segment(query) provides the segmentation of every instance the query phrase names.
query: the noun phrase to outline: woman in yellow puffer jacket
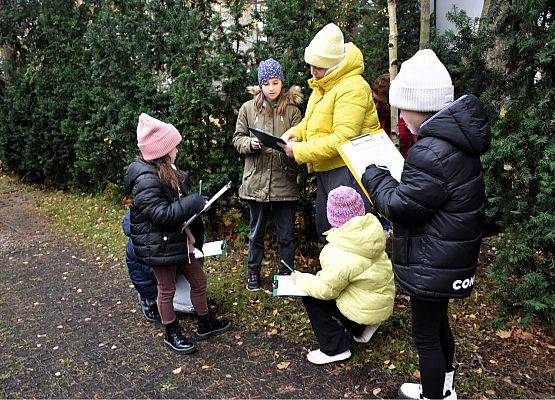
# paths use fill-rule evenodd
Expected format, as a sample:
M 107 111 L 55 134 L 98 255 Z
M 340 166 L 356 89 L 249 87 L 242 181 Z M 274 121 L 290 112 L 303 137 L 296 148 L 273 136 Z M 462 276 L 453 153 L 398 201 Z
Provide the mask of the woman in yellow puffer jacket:
M 336 147 L 340 143 L 347 141 L 364 133 L 373 133 L 381 130 L 370 86 L 362 76 L 364 69 L 363 53 L 352 43 L 344 43 L 343 32 L 334 24 L 329 24 L 317 33 L 305 51 L 305 61 L 309 64 L 313 78 L 307 82 L 313 91 L 309 99 L 305 116 L 298 125 L 289 129 L 282 137 L 287 143 L 284 147 L 287 155 L 294 158 L 298 164 L 306 163 L 309 172 L 315 171 L 317 179 L 316 219 L 317 231 L 320 236 L 330 228 L 325 211 L 328 192 L 341 185 L 349 186 L 362 193 L 339 154 Z M 366 210 L 370 210 L 370 203 L 365 199 Z
M 315 275 L 306 273 L 294 272 L 292 277 L 298 287 L 308 294 L 302 298 L 320 348 L 307 354 L 308 361 L 317 364 L 323 364 L 346 359 L 351 356 L 349 342 L 345 329 L 353 335 L 355 341 L 367 343 L 380 324 L 392 314 L 395 290 L 391 261 L 385 252 L 385 239 L 380 222 L 371 214 L 365 214 L 362 198 L 353 188 L 341 186 L 329 192 L 327 206 L 327 217 L 333 229 L 326 233 L 328 242 L 320 254 L 321 270 Z

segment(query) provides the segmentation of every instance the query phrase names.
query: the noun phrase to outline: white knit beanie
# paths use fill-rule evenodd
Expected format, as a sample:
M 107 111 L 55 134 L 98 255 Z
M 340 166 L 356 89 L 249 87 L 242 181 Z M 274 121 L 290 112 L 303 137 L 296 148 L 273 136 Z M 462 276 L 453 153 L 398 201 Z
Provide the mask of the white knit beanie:
M 328 69 L 338 65 L 343 59 L 345 55 L 344 37 L 340 28 L 336 25 L 332 23 L 329 23 L 320 30 L 305 49 L 305 54 L 304 56 L 305 62 L 316 67 Z
M 414 56 L 402 63 L 400 71 L 391 83 L 389 93 L 389 99 L 390 105 L 399 109 L 421 112 L 434 112 L 441 109 L 453 101 L 454 97 L 454 89 L 450 75 L 446 68 L 431 49 L 425 49 L 417 51 Z

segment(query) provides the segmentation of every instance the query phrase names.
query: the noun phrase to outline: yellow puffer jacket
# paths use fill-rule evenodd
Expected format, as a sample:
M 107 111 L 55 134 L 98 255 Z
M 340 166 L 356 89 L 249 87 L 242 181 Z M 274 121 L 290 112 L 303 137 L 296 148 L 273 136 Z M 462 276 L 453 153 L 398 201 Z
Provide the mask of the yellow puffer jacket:
M 345 165 L 338 153 L 336 145 L 365 133 L 372 133 L 381 130 L 370 86 L 361 75 L 364 70 L 363 54 L 353 43 L 347 43 L 345 59 L 326 76 L 318 80 L 312 78 L 307 82 L 313 91 L 309 99 L 305 116 L 299 124 L 289 130 L 299 141 L 292 145 L 294 157 L 298 164 L 306 163 L 309 171 L 321 172 L 331 170 Z
M 349 319 L 358 323 L 367 325 L 381 322 L 387 319 L 392 313 L 395 293 L 394 278 L 391 263 L 385 252 L 385 237 L 381 225 L 375 216 L 370 213 L 363 216 L 353 218 L 339 228 L 328 231 L 327 236 L 328 243 L 322 250 L 320 256 L 321 270 L 315 275 L 303 273 L 298 277 L 296 284 L 310 296 L 318 299 L 327 300 L 335 299 L 340 312 Z

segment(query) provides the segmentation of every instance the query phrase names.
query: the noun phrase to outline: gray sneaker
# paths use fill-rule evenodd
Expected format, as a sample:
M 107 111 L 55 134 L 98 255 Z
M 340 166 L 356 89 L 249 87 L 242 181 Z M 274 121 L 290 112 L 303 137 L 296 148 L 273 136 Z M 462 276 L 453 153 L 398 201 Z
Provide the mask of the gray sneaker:
M 260 271 L 253 270 L 255 271 L 249 271 L 248 274 L 248 280 L 246 286 L 247 290 L 252 291 L 256 291 L 260 290 Z

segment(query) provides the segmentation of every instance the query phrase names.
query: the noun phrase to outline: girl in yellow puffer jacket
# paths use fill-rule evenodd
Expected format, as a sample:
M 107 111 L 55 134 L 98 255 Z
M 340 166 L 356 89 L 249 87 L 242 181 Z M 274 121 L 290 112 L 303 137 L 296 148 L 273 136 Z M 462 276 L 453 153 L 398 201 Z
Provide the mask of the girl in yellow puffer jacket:
M 353 335 L 356 342 L 368 342 L 380 324 L 392 314 L 395 290 L 391 261 L 385 252 L 385 237 L 380 223 L 374 215 L 365 213 L 362 197 L 352 187 L 340 186 L 329 193 L 327 204 L 327 217 L 332 229 L 326 233 L 328 243 L 322 250 L 320 256 L 321 270 L 315 275 L 307 273 L 293 272 L 292 277 L 298 287 L 308 294 L 302 298 L 320 348 L 307 354 L 308 360 L 315 364 L 323 364 L 346 359 L 351 356 L 349 342 L 345 329 Z

